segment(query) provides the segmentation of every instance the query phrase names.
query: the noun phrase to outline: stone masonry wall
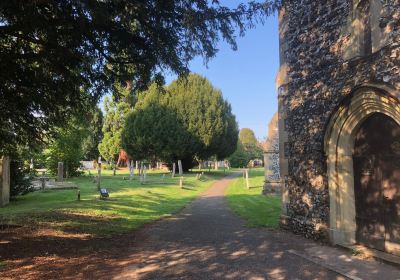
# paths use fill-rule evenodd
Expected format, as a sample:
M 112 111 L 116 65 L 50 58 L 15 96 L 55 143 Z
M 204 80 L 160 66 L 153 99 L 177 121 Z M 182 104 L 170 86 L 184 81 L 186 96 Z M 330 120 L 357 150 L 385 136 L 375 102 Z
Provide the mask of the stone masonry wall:
M 344 59 L 347 49 L 355 46 L 350 45 L 353 30 L 348 19 L 352 17 L 353 5 L 364 1 L 348 0 L 292 0 L 285 3 L 285 19 L 288 23 L 288 27 L 284 35 L 285 49 L 283 55 L 288 68 L 288 84 L 280 89 L 280 98 L 286 113 L 284 126 L 288 134 L 288 141 L 285 145 L 285 152 L 288 162 L 288 174 L 286 181 L 286 186 L 289 192 L 289 201 L 287 207 L 288 222 L 287 226 L 293 231 L 315 239 L 325 239 L 329 220 L 329 196 L 327 176 L 326 158 L 323 145 L 325 130 L 331 116 L 346 97 L 350 95 L 355 88 L 367 84 L 384 84 L 400 91 L 400 29 L 400 0 L 380 0 L 385 10 L 385 19 L 381 18 L 381 28 L 386 30 L 389 39 L 383 48 L 369 55 L 356 56 L 349 60 Z

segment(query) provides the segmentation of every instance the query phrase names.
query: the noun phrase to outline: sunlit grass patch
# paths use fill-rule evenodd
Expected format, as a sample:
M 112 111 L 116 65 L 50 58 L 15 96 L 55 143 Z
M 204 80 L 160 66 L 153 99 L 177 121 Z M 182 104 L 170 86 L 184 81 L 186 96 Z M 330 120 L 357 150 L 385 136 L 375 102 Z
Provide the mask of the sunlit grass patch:
M 227 190 L 225 194 L 227 198 L 229 206 L 233 211 L 246 220 L 249 226 L 258 227 L 264 227 L 277 228 L 279 224 L 279 219 L 281 208 L 281 197 L 267 196 L 262 195 L 264 180 L 264 170 L 261 168 L 250 170 L 249 175 L 250 189 L 247 189 L 245 179 L 241 177 L 235 180 Z

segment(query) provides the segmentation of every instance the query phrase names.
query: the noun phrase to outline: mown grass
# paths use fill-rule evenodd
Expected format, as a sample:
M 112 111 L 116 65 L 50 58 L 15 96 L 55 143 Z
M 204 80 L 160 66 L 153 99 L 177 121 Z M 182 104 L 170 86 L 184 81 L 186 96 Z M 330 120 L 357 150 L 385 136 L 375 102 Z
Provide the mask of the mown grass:
M 120 171 L 118 176 L 102 175 L 102 187 L 106 187 L 110 194 L 110 198 L 106 200 L 100 200 L 96 185 L 90 176 L 83 176 L 68 180 L 79 185 L 81 200 L 77 201 L 77 190 L 49 190 L 39 191 L 20 197 L 16 200 L 11 202 L 7 207 L 0 209 L 0 224 L 23 225 L 38 225 L 51 228 L 65 232 L 76 232 L 88 234 L 94 236 L 108 236 L 129 231 L 155 220 L 172 214 L 178 211 L 199 194 L 212 184 L 216 180 L 227 174 L 223 172 L 216 172 L 206 173 L 200 181 L 195 179 L 197 173 L 189 173 L 184 175 L 184 189 L 179 189 L 179 177 L 172 178 L 168 173 L 163 180 L 161 173 L 148 173 L 147 178 L 147 183 L 143 185 L 138 181 L 138 177 L 134 180 L 123 180 L 124 175 L 128 179 L 127 171 Z
M 262 191 L 264 182 L 264 171 L 262 168 L 250 169 L 249 175 L 250 189 L 247 189 L 245 179 L 241 177 L 235 180 L 227 190 L 225 194 L 230 208 L 236 213 L 247 221 L 247 224 L 252 227 L 262 227 L 277 228 L 279 225 L 279 219 L 281 208 L 281 197 L 267 196 L 262 195 Z

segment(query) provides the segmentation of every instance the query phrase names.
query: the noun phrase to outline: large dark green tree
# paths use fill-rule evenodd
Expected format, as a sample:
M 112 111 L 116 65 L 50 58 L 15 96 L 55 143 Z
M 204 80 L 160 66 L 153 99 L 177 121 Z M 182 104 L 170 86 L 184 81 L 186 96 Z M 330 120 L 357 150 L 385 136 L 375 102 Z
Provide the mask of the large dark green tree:
M 178 116 L 186 128 L 193 137 L 190 144 L 195 152 L 194 154 L 197 159 L 206 159 L 215 155 L 218 159 L 223 159 L 231 154 L 235 151 L 237 142 L 238 132 L 237 122 L 231 110 L 231 106 L 227 101 L 223 99 L 221 91 L 217 89 L 205 78 L 196 74 L 191 74 L 187 77 L 173 82 L 168 87 L 168 91 L 170 95 L 168 106 L 177 112 Z
M 246 29 L 254 27 L 254 23 L 263 19 L 277 9 L 280 1 L 270 0 L 261 2 L 249 1 L 232 9 L 223 6 L 216 0 L 78 0 L 48 1 L 14 0 L 12 1 L 0 1 L 0 137 L 0 152 L 4 152 L 17 143 L 32 143 L 43 138 L 43 132 L 49 133 L 57 126 L 62 126 L 69 115 L 82 111 L 88 102 L 93 104 L 117 82 L 132 81 L 133 89 L 140 89 L 146 87 L 151 79 L 162 80 L 161 73 L 167 70 L 180 75 L 188 73 L 188 62 L 196 56 L 203 56 L 206 61 L 217 54 L 217 41 L 223 39 L 236 49 L 235 39 L 238 34 L 243 35 Z
M 182 159 L 185 170 L 192 166 L 195 159 L 200 160 L 215 156 L 221 160 L 235 151 L 238 138 L 238 130 L 236 121 L 228 102 L 224 100 L 220 91 L 214 88 L 210 82 L 205 78 L 195 74 L 190 74 L 187 79 L 176 81 L 166 88 L 161 88 L 156 85 L 152 85 L 149 90 L 140 94 L 133 113 L 131 113 L 126 123 L 122 138 L 123 148 L 133 157 L 141 159 L 149 159 L 158 158 L 166 161 Z

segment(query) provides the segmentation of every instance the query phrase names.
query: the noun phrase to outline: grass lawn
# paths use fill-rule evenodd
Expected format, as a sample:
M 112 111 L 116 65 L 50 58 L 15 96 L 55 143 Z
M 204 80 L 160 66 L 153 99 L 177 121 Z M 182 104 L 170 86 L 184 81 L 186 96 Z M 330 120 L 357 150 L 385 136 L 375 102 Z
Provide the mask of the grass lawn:
M 77 202 L 77 190 L 47 190 L 30 193 L 13 201 L 6 207 L 0 209 L 0 225 L 19 225 L 49 228 L 61 233 L 77 233 L 97 237 L 109 236 L 114 234 L 123 233 L 155 220 L 172 214 L 178 211 L 199 194 L 212 184 L 216 180 L 224 176 L 224 172 L 215 172 L 207 173 L 203 176 L 201 181 L 195 179 L 196 173 L 184 174 L 184 189 L 179 189 L 179 177 L 172 178 L 167 173 L 163 182 L 162 174 L 150 171 L 147 176 L 147 184 L 141 185 L 136 175 L 134 180 L 123 180 L 123 176 L 128 177 L 128 170 L 119 170 L 116 176 L 106 175 L 102 177 L 102 186 L 108 189 L 111 197 L 107 200 L 100 200 L 95 184 L 90 176 L 83 176 L 68 180 L 77 184 L 81 193 L 81 200 Z
M 232 210 L 246 220 L 249 226 L 258 227 L 264 227 L 277 228 L 279 224 L 279 218 L 281 210 L 281 200 L 280 196 L 274 197 L 262 195 L 262 191 L 264 182 L 264 168 L 257 168 L 255 169 L 251 169 L 249 173 L 250 188 L 249 191 L 246 187 L 245 179 L 241 177 L 235 180 L 227 190 L 225 194 L 227 198 L 229 206 Z

